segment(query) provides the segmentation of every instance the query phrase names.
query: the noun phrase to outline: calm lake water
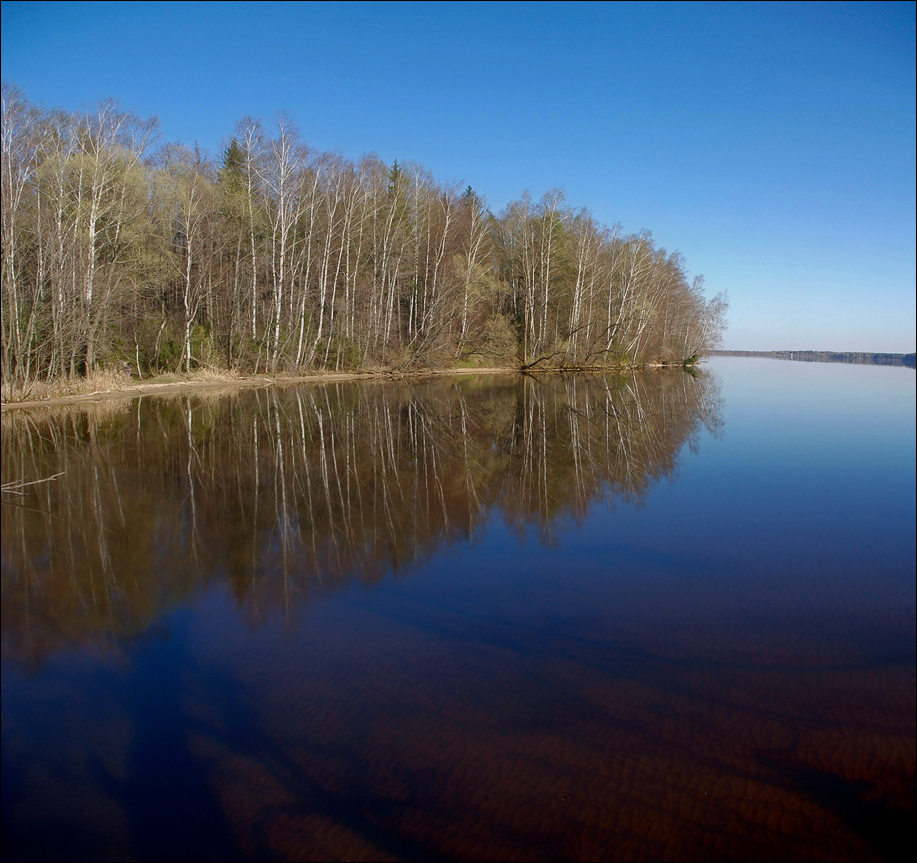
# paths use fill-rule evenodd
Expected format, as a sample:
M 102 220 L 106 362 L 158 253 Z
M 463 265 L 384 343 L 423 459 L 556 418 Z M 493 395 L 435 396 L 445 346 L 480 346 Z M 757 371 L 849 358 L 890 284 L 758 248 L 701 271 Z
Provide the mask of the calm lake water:
M 57 478 L 2 495 L 2 849 L 4 858 L 47 859 L 913 859 L 915 840 L 915 376 L 912 369 L 715 358 L 697 379 L 676 370 L 617 377 L 474 377 L 402 384 L 343 384 L 118 401 L 3 416 L 2 483 Z

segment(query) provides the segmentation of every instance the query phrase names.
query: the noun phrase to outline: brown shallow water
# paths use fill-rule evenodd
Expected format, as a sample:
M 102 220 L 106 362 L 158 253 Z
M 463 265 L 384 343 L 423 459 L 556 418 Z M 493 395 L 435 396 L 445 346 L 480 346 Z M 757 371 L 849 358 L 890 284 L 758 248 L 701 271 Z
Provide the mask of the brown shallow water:
M 3 482 L 67 472 L 3 509 L 3 854 L 5 858 L 460 859 L 899 859 L 914 855 L 915 748 L 913 379 L 847 377 L 842 400 L 834 370 L 800 370 L 795 393 L 776 398 L 753 360 L 719 362 L 725 405 L 709 383 L 671 374 L 621 380 L 461 381 L 414 386 L 340 385 L 320 400 L 297 389 L 240 394 L 231 400 L 165 399 L 92 415 L 87 408 L 4 425 Z M 866 425 L 882 444 L 852 463 Z M 860 386 L 867 417 L 851 418 L 847 398 Z

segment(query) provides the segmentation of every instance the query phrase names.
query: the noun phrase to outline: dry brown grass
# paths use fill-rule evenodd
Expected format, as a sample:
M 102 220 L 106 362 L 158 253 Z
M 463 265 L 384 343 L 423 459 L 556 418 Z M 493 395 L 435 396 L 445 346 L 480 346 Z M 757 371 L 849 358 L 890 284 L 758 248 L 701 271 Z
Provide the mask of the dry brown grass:
M 239 380 L 240 376 L 237 371 L 202 368 L 190 374 L 169 373 L 141 379 L 129 377 L 117 370 L 98 370 L 85 377 L 65 378 L 49 381 L 36 381 L 24 387 L 4 383 L 0 389 L 0 400 L 4 404 L 23 402 L 42 401 L 61 398 L 127 391 L 143 386 L 200 382 L 233 382 Z
M 268 373 L 245 375 L 233 370 L 225 370 L 203 367 L 190 374 L 172 373 L 138 379 L 111 371 L 100 371 L 87 378 L 65 379 L 49 382 L 37 382 L 28 387 L 14 388 L 4 385 L 2 389 L 2 409 L 4 413 L 18 408 L 37 409 L 44 407 L 50 408 L 70 403 L 116 399 L 120 395 L 127 398 L 137 395 L 165 394 L 195 390 L 198 397 L 203 397 L 203 390 L 213 390 L 208 396 L 216 396 L 232 389 L 244 387 L 261 387 L 267 384 L 318 383 L 349 380 L 384 379 L 409 379 L 428 376 L 455 375 L 507 374 L 518 373 L 518 369 L 494 368 L 413 369 L 409 371 L 397 371 L 390 369 L 365 369 L 359 372 L 304 371 L 297 375 Z

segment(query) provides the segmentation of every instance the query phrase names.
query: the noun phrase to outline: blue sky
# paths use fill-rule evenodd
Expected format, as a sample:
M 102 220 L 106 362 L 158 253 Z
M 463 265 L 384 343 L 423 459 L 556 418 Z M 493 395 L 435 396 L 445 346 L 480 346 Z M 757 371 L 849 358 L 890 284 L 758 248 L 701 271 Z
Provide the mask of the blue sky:
M 917 342 L 915 268 L 915 3 L 816 4 L 472 3 L 2 3 L 2 81 L 16 84 L 35 102 L 75 109 L 112 96 L 143 116 L 158 115 L 163 137 L 217 152 L 237 121 L 249 114 L 271 124 L 279 110 L 288 110 L 310 145 L 354 158 L 374 150 L 383 160 L 418 161 L 441 181 L 471 184 L 497 212 L 528 188 L 536 198 L 553 185 L 565 189 L 570 205 L 587 207 L 605 224 L 620 222 L 627 233 L 649 228 L 661 246 L 682 251 L 693 274 L 705 274 L 708 296 L 726 289 L 731 299 L 726 348 L 913 351 Z

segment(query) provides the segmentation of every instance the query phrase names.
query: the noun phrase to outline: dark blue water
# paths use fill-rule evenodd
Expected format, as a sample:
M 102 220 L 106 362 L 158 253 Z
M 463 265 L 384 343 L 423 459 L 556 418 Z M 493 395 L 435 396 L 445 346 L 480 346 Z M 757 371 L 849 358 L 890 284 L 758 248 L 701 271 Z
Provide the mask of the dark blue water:
M 676 371 L 617 378 L 468 379 L 398 386 L 358 385 L 110 403 L 41 414 L 4 414 L 3 484 L 64 475 L 3 496 L 2 516 L 2 856 L 35 859 L 898 859 L 915 856 L 915 378 L 912 369 L 717 358 L 699 380 Z

